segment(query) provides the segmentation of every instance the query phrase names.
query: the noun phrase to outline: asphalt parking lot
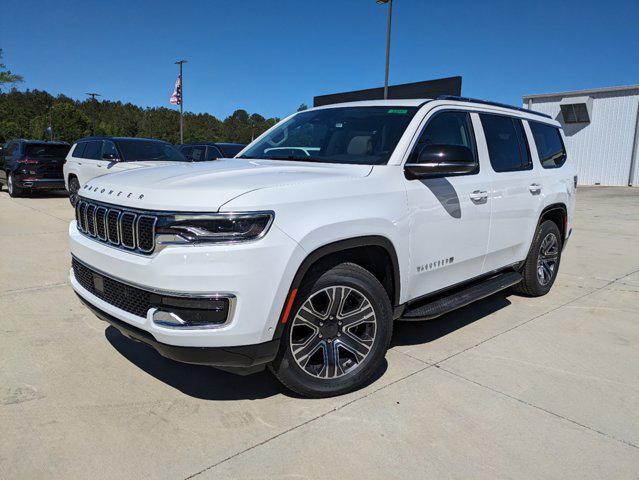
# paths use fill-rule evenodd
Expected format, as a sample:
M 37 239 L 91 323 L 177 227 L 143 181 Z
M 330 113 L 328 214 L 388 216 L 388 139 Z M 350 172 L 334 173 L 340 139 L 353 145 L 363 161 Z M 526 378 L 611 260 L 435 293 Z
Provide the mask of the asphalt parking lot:
M 549 295 L 535 300 L 502 293 L 429 323 L 398 324 L 385 369 L 371 386 L 346 396 L 324 400 L 300 399 L 285 391 L 266 372 L 243 378 L 208 368 L 179 364 L 163 358 L 147 347 L 129 340 L 88 312 L 77 300 L 67 281 L 69 262 L 67 228 L 73 213 L 63 193 L 11 199 L 3 189 L 0 201 L 0 478 L 166 478 L 170 479 L 353 478 L 379 479 L 436 478 L 637 478 L 639 474 L 639 188 L 581 188 L 578 193 L 575 230 L 562 261 L 557 282 Z

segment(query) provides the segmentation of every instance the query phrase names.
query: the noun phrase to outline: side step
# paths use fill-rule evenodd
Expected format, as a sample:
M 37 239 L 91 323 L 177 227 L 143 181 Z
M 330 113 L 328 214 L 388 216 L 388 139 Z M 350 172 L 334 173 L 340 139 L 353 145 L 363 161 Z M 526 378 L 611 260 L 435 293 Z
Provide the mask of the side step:
M 465 287 L 452 293 L 448 293 L 429 302 L 416 306 L 408 306 L 400 319 L 406 321 L 417 321 L 434 319 L 444 314 L 484 298 L 518 283 L 523 279 L 520 273 L 512 271 L 499 274 Z

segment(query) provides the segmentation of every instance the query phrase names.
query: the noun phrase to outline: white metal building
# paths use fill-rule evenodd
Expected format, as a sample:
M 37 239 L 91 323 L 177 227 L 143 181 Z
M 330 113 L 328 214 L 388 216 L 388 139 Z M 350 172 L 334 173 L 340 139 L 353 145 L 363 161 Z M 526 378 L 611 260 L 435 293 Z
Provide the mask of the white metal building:
M 639 85 L 604 88 L 557 93 L 528 95 L 523 97 L 524 107 L 550 115 L 562 124 L 566 136 L 569 160 L 575 163 L 578 174 L 578 182 L 582 185 L 639 185 Z

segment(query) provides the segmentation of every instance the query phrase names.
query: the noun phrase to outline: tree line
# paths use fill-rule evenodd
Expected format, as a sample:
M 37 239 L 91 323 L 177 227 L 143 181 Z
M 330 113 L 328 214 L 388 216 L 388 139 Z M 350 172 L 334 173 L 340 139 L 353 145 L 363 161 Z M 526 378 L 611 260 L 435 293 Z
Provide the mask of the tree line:
M 18 91 L 14 88 L 5 93 L 0 92 L 0 143 L 13 138 L 48 139 L 52 137 L 47 131 L 47 127 L 51 125 L 53 139 L 71 143 L 79 138 L 93 134 L 98 135 L 141 137 L 161 139 L 175 144 L 179 142 L 179 111 L 163 107 L 143 108 L 132 104 L 117 101 L 75 100 L 63 95 L 54 96 L 45 91 L 37 90 Z M 206 141 L 247 143 L 277 122 L 279 118 L 266 118 L 256 113 L 250 114 L 246 110 L 238 109 L 222 121 L 209 113 L 196 114 L 189 112 L 184 112 L 184 142 Z

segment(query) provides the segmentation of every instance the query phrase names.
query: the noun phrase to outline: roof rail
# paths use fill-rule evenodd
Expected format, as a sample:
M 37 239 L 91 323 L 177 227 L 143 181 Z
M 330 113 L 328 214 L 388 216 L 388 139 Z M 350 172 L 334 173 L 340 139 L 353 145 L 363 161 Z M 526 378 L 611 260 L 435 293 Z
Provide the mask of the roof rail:
M 514 106 L 497 102 L 489 101 L 468 97 L 464 97 L 449 95 L 442 95 L 437 97 L 437 100 L 450 100 L 466 102 L 470 102 L 480 104 L 500 107 L 524 112 L 540 116 L 547 118 L 552 119 L 552 116 L 539 112 L 524 108 Z

